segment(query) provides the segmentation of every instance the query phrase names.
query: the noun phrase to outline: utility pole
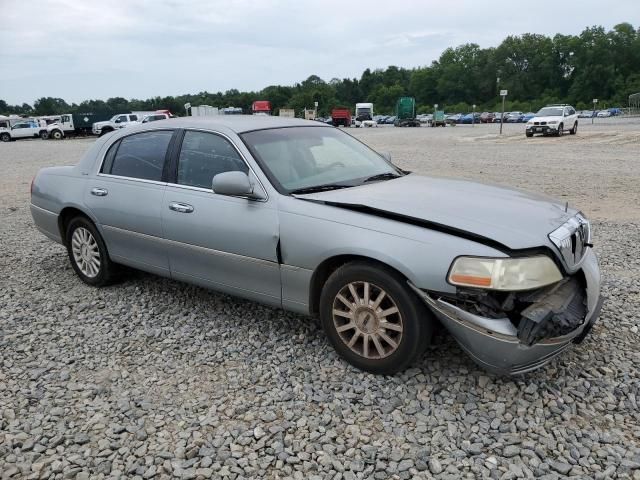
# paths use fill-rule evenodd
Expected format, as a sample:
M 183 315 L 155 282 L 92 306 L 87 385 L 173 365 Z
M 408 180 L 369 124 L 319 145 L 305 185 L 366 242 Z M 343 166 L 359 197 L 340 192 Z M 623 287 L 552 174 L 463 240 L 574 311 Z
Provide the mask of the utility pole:
M 592 124 L 594 124 L 594 120 L 596 105 L 598 103 L 598 99 L 594 98 L 593 101 L 593 109 L 591 118 L 592 120 Z

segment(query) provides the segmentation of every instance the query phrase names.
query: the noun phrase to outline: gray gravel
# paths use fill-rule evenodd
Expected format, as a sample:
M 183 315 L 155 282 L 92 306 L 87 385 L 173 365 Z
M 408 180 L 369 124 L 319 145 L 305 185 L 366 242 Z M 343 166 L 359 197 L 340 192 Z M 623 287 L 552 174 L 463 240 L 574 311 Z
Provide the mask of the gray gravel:
M 595 240 L 601 259 L 606 300 L 601 319 L 585 342 L 538 372 L 517 378 L 496 377 L 476 367 L 447 335 L 439 335 L 421 362 L 402 374 L 388 378 L 372 376 L 349 367 L 336 356 L 314 320 L 138 272 L 130 272 L 120 285 L 96 290 L 81 283 L 70 268 L 64 248 L 47 240 L 33 228 L 28 208 L 29 182 L 39 167 L 76 162 L 92 140 L 26 141 L 0 145 L 0 244 L 3 248 L 0 265 L 0 478 L 217 478 L 374 479 L 445 478 L 640 478 L 640 356 L 638 352 L 640 317 L 639 255 L 640 223 L 638 164 L 638 124 L 583 128 L 576 138 L 520 140 L 520 132 L 510 127 L 505 138 L 497 139 L 491 127 L 460 127 L 445 129 L 373 129 L 354 133 L 380 149 L 390 151 L 400 165 L 414 170 L 501 182 L 564 196 L 595 219 Z M 632 140 L 616 143 L 599 143 L 604 134 Z

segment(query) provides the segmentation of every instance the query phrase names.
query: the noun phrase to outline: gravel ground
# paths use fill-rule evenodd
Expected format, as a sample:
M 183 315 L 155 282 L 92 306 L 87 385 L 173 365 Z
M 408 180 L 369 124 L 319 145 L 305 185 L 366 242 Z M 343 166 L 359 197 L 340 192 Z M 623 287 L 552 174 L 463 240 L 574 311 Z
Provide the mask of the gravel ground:
M 357 371 L 340 360 L 327 343 L 317 321 L 142 273 L 131 272 L 121 284 L 97 290 L 82 284 L 71 270 L 63 248 L 45 239 L 32 225 L 28 207 L 29 181 L 42 166 L 75 163 L 93 140 L 23 141 L 0 145 L 0 240 L 4 253 L 0 260 L 0 478 L 294 478 L 298 479 L 409 478 L 640 478 L 640 356 L 637 351 L 640 310 L 639 256 L 640 230 L 639 122 L 600 122 L 597 126 L 585 125 L 576 137 L 524 139 L 521 126 L 508 125 L 499 139 L 496 125 L 437 129 L 370 129 L 351 132 L 378 149 L 390 152 L 399 165 L 419 172 L 479 179 L 542 191 L 565 199 L 594 219 L 595 242 L 603 270 L 605 303 L 601 319 L 585 342 L 537 372 L 516 378 L 494 377 L 474 365 L 447 334 L 438 336 L 419 364 L 400 375 L 384 378 Z

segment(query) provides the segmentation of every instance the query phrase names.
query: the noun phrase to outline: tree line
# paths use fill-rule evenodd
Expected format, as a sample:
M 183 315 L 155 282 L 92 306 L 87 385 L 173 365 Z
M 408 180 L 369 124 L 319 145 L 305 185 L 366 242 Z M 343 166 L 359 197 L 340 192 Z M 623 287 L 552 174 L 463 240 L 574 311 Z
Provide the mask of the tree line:
M 444 50 L 439 59 L 426 66 L 409 69 L 393 66 L 382 69 L 366 69 L 359 78 L 336 78 L 326 81 L 315 74 L 292 86 L 271 85 L 260 91 L 242 92 L 236 89 L 214 93 L 205 91 L 195 94 L 151 98 L 144 100 L 117 97 L 106 100 L 91 100 L 69 104 L 61 98 L 42 97 L 33 104 L 11 105 L 0 99 L 0 114 L 40 115 L 97 111 L 115 114 L 123 112 L 168 109 L 179 115 L 184 114 L 184 104 L 241 107 L 248 113 L 253 100 L 270 100 L 275 113 L 280 108 L 293 108 L 298 112 L 319 102 L 319 115 L 327 116 L 335 105 L 353 107 L 356 102 L 372 102 L 376 113 L 392 114 L 397 99 L 402 96 L 415 96 L 419 112 L 431 111 L 436 103 L 448 112 L 468 112 L 475 103 L 477 110 L 499 111 L 499 89 L 508 89 L 507 110 L 534 111 L 548 103 L 571 103 L 579 109 L 591 108 L 593 98 L 598 98 L 600 107 L 626 106 L 629 94 L 640 92 L 640 29 L 628 23 L 620 23 L 608 31 L 601 26 L 587 27 L 578 35 L 557 34 L 553 37 L 537 34 L 526 34 L 506 37 L 498 47 L 482 48 L 473 42 Z

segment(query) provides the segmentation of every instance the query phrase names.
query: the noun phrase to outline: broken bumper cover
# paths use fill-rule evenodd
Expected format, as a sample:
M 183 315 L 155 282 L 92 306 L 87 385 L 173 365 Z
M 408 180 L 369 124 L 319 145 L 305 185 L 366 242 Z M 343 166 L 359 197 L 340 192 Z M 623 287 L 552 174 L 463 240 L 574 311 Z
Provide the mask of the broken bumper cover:
M 472 359 L 487 369 L 497 373 L 513 375 L 525 373 L 544 366 L 572 344 L 581 342 L 586 336 L 597 319 L 602 305 L 602 298 L 600 294 L 600 272 L 595 254 L 591 250 L 586 254 L 582 267 L 586 283 L 586 317 L 574 329 L 560 336 L 541 339 L 528 346 L 519 336 L 518 330 L 508 318 L 488 318 L 473 314 L 454 305 L 441 298 L 437 298 L 423 291 L 414 288 L 434 313 Z

